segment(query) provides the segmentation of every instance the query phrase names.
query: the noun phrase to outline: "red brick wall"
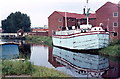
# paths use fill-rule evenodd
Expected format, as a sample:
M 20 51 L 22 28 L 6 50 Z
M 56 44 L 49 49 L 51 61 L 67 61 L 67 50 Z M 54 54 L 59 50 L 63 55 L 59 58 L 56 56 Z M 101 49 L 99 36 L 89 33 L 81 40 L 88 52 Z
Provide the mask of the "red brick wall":
M 118 39 L 120 39 L 120 2 L 118 5 Z
M 75 26 L 76 24 L 76 20 L 77 22 L 76 18 L 67 18 L 67 26 Z M 65 25 L 64 24 L 64 26 L 65 26 Z
M 56 12 L 55 12 L 49 16 L 48 19 L 48 26 L 49 30 L 48 35 L 51 36 L 52 36 L 52 30 L 57 30 L 58 28 L 58 26 L 63 26 L 64 22 L 64 20 L 62 19 L 64 19 L 62 15 L 61 15 Z M 61 19 L 61 22 L 58 21 L 58 19 Z
M 101 23 L 103 23 L 103 27 L 104 29 L 107 28 L 107 24 L 109 28 L 109 31 L 114 32 L 112 31 L 118 32 L 118 27 L 113 27 L 113 22 L 118 22 L 118 17 L 113 17 L 113 13 L 116 12 L 118 12 L 118 8 L 117 5 L 110 2 L 108 2 L 105 4 L 100 8 L 96 11 L 96 24 L 99 25 Z M 118 39 L 118 36 L 113 36 L 112 32 L 110 35 L 111 40 L 112 39 Z
M 89 18 L 89 22 L 92 26 L 96 26 L 96 18 L 91 18 L 90 20 Z

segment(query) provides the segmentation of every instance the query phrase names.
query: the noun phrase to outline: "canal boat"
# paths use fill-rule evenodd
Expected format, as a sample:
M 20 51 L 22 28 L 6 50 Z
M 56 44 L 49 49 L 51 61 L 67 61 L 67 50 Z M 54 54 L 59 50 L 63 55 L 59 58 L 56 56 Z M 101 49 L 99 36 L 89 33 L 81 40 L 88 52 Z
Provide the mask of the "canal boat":
M 107 46 L 108 46 L 109 42 L 109 33 L 102 29 L 103 28 L 99 26 L 97 27 L 93 27 L 89 29 L 91 30 L 83 29 L 85 30 L 81 29 L 70 30 L 60 31 L 56 31 L 54 35 L 52 37 L 54 47 L 55 46 L 61 47 L 69 49 L 78 50 L 82 50 L 97 49 L 103 48 Z M 81 25 L 86 27 L 88 26 L 86 25 Z
M 19 44 L 14 42 L 0 42 L 0 53 L 1 51 L 0 58 L 3 59 L 13 59 L 19 57 Z
M 109 32 L 106 31 L 102 28 L 103 24 L 101 23 L 100 25 L 96 26 L 93 27 L 93 26 L 89 24 L 88 20 L 89 18 L 88 19 L 89 11 L 90 9 L 87 8 L 86 18 L 87 20 L 87 24 L 82 25 L 78 26 L 81 28 L 77 29 L 79 28 L 75 28 L 75 26 L 72 26 L 72 29 L 69 29 L 67 25 L 67 14 L 65 11 L 65 24 L 64 28 L 67 28 L 64 30 L 63 31 L 61 27 L 59 28 L 57 29 L 59 30 L 53 31 L 52 39 L 53 41 L 53 45 L 56 46 L 69 49 L 74 50 L 83 50 L 98 49 L 103 48 L 107 46 L 108 46 L 109 42 Z

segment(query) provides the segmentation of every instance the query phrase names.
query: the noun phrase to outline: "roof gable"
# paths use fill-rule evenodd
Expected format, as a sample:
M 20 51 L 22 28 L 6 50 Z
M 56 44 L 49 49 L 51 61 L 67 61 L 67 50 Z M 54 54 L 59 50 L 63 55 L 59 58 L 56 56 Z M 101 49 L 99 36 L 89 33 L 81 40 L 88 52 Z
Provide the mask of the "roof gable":
M 119 5 L 111 2 L 106 2 L 105 4 L 98 9 L 97 8 L 96 12 L 101 9 L 105 6 L 108 5 L 112 6 L 116 6 L 117 7 Z
M 86 18 L 86 15 L 85 14 L 81 14 L 73 13 L 66 12 L 66 16 L 69 17 L 79 19 Z M 94 13 L 95 14 L 91 14 L 90 13 L 89 18 L 96 18 L 96 14 Z M 56 11 L 58 12 L 58 13 L 64 17 L 65 17 L 65 12 Z

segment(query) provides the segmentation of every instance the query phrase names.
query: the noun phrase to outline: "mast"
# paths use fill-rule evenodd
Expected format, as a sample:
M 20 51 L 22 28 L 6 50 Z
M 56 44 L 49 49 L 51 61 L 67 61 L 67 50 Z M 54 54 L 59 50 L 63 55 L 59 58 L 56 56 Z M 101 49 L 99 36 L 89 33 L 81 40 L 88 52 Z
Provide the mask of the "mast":
M 67 27 L 67 15 L 65 11 L 65 27 Z
M 87 12 L 86 15 L 87 21 L 87 25 L 89 25 L 89 18 L 88 17 L 90 8 L 88 8 L 88 0 L 87 0 L 86 5 Z
M 65 11 L 65 24 L 66 30 L 68 30 L 67 23 L 67 13 Z

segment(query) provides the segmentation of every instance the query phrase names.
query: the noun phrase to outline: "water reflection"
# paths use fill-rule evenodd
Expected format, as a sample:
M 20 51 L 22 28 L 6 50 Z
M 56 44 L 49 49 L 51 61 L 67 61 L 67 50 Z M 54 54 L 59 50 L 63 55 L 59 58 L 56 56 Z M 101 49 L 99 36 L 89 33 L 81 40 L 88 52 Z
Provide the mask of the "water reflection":
M 88 54 L 84 53 L 79 53 L 66 50 L 55 47 L 54 46 L 52 51 L 52 48 L 49 48 L 49 60 L 48 60 L 55 68 L 56 66 L 56 70 L 58 67 L 62 67 L 60 68 L 65 67 L 67 69 L 68 69 L 73 73 L 71 74 L 76 73 L 74 76 L 77 74 L 77 77 L 116 77 L 116 78 L 120 77 L 120 63 L 116 65 L 112 62 L 111 64 L 111 61 L 104 57 L 99 55 Z M 65 72 L 69 73 L 68 71 Z M 112 72 L 112 73 L 109 72 L 113 71 Z
M 16 41 L 16 43 L 19 43 L 19 45 L 17 44 L 4 44 L 0 45 L 0 46 L 1 52 L 0 50 L 1 56 L 0 57 L 3 59 L 19 59 L 20 58 L 29 59 L 31 54 L 31 45 L 29 44 L 24 43 L 23 41 L 19 40 L 20 41 Z M 11 40 L 5 41 L 4 39 L 4 42 L 13 42 L 14 41 L 15 42 L 15 40 Z
M 19 50 L 20 54 L 19 52 L 19 58 L 21 58 L 30 59 L 31 53 L 31 45 L 29 44 L 23 43 L 23 41 L 20 41 L 19 44 Z
M 19 54 L 19 48 L 17 44 L 2 44 L 4 45 L 0 45 L 1 53 L 0 51 L 1 55 L 1 57 L 0 55 L 1 59 L 13 59 L 18 58 Z
M 32 51 L 31 55 L 30 60 L 34 65 L 43 66 L 51 68 L 53 68 L 53 67 L 48 61 L 48 46 L 42 45 L 32 44 L 31 51 Z

